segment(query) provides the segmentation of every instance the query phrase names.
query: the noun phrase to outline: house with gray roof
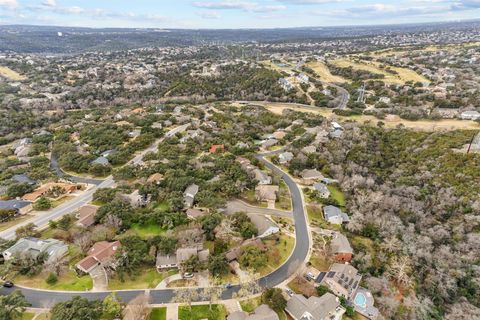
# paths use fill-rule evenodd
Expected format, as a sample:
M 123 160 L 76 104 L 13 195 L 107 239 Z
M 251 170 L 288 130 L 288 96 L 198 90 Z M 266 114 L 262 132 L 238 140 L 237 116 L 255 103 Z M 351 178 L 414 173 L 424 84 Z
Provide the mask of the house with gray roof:
M 184 203 L 186 208 L 190 208 L 193 206 L 195 197 L 199 190 L 199 186 L 195 184 L 191 184 L 193 185 L 188 186 L 184 192 Z
M 336 261 L 349 262 L 353 257 L 353 250 L 346 236 L 339 232 L 332 232 L 332 239 L 330 242 L 330 251 L 332 255 Z
M 330 191 L 326 185 L 320 182 L 318 182 L 313 185 L 314 190 L 318 192 L 320 196 L 320 197 L 324 198 L 328 198 L 330 195 L 331 194 Z
M 104 165 L 109 165 L 109 160 L 105 157 L 103 156 L 101 156 L 97 158 L 90 163 L 93 165 L 97 165 L 95 164 Z
M 331 205 L 323 207 L 324 214 L 324 218 L 327 222 L 338 225 L 347 224 L 349 221 L 349 216 L 345 213 L 339 208 Z
M 158 270 L 163 270 L 167 269 L 178 268 L 183 262 L 187 260 L 193 256 L 198 256 L 199 262 L 204 262 L 208 260 L 209 254 L 209 249 L 203 249 L 203 245 L 199 247 L 189 247 L 181 248 L 177 249 L 176 253 L 171 255 L 165 255 L 161 253 L 157 255 L 156 266 Z
M 261 305 L 255 309 L 253 313 L 249 314 L 243 311 L 238 311 L 231 314 L 227 317 L 227 320 L 279 320 L 279 318 L 276 312 L 272 310 L 269 306 L 268 306 L 264 304 Z
M 352 300 L 355 296 L 355 294 L 359 286 L 362 276 L 359 274 L 357 269 L 351 265 L 347 263 L 343 264 L 339 263 L 333 263 L 321 282 L 321 284 L 327 286 L 335 295 L 343 297 L 348 300 Z
M 258 237 L 261 238 L 267 237 L 273 234 L 280 232 L 280 229 L 277 224 L 268 218 L 262 215 L 252 214 L 248 214 L 248 216 L 253 224 L 254 224 L 258 231 Z
M 294 294 L 288 301 L 285 310 L 294 320 L 340 320 L 345 312 L 345 309 L 340 304 L 339 298 L 330 293 L 326 293 L 320 297 L 313 296 L 307 299 L 302 294 Z
M 257 180 L 259 185 L 270 185 L 272 182 L 272 178 L 266 173 L 257 168 L 255 168 L 252 172 L 254 176 L 254 179 Z
M 23 183 L 31 185 L 33 185 L 37 184 L 37 181 L 34 180 L 27 176 L 28 175 L 22 174 L 16 174 L 12 176 L 11 180 L 16 182 L 19 183 Z
M 284 152 L 279 155 L 279 163 L 281 164 L 285 164 L 290 162 L 293 158 L 294 157 L 293 153 L 289 152 Z
M 44 240 L 32 237 L 28 237 L 26 238 L 21 238 L 11 247 L 2 252 L 2 255 L 5 261 L 12 260 L 16 254 L 20 255 L 29 254 L 35 258 L 42 253 L 47 253 L 47 262 L 53 261 L 62 258 L 68 251 L 68 246 L 61 241 L 54 239 L 50 239 Z
M 5 200 L 7 201 L 0 200 L 0 210 L 13 210 L 17 212 L 19 214 L 25 214 L 32 210 L 32 202 L 28 201 L 20 200 Z

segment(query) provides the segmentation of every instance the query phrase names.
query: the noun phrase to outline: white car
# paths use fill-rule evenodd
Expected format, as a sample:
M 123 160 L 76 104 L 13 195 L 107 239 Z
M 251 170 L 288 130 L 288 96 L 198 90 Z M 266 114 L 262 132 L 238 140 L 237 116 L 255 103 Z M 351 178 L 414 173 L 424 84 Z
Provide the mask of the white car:
M 187 272 L 183 274 L 183 278 L 188 279 L 189 279 L 194 277 L 193 273 Z

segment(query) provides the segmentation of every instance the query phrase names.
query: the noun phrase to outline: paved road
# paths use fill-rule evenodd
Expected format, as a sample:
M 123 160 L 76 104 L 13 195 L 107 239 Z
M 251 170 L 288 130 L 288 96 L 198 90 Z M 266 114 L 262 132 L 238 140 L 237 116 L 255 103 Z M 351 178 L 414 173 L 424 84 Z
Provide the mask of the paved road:
M 288 211 L 252 206 L 240 200 L 234 200 L 228 201 L 226 211 L 227 214 L 233 214 L 237 212 L 243 212 L 259 214 L 264 215 L 269 215 L 283 217 L 287 217 L 292 218 L 292 212 Z
M 297 270 L 301 263 L 303 263 L 308 255 L 310 244 L 310 239 L 308 233 L 307 220 L 300 189 L 292 178 L 286 173 L 282 171 L 264 158 L 264 157 L 273 155 L 282 151 L 279 150 L 256 156 L 261 161 L 269 168 L 282 176 L 290 190 L 292 197 L 293 213 L 296 229 L 295 227 L 296 240 L 294 249 L 291 256 L 281 267 L 259 280 L 259 284 L 263 287 L 273 287 L 281 283 Z M 30 303 L 35 307 L 49 307 L 58 302 L 68 300 L 75 296 L 81 296 L 90 299 L 102 299 L 112 292 L 108 291 L 104 292 L 60 292 L 23 288 L 11 288 L 13 289 L 0 288 L 0 294 L 7 294 L 11 292 L 15 289 L 20 289 Z M 158 304 L 171 302 L 175 294 L 175 289 L 149 289 L 148 292 L 152 304 Z M 145 292 L 145 290 L 124 290 L 120 291 L 116 291 L 119 297 L 126 302 Z M 238 285 L 224 291 L 221 299 L 231 299 L 234 292 L 239 290 Z M 208 300 L 208 297 L 201 297 L 200 300 Z
M 88 184 L 99 185 L 105 180 L 99 179 L 88 178 L 77 176 L 73 176 L 68 174 L 62 170 L 55 155 L 51 154 L 50 164 L 50 168 L 55 172 L 58 177 L 76 183 L 81 183 Z
M 70 201 L 63 204 L 43 214 L 34 217 L 13 227 L 0 232 L 0 238 L 9 239 L 7 240 L 15 239 L 15 230 L 19 227 L 23 226 L 29 223 L 34 223 L 37 227 L 42 228 L 47 226 L 49 221 L 58 219 L 67 214 L 74 212 L 84 205 L 92 201 L 93 195 L 98 188 L 108 188 L 114 186 L 115 182 L 111 175 L 104 180 L 97 184 L 96 184 L 81 195 L 74 198 Z M 144 155 L 149 152 L 155 151 L 158 149 L 158 145 L 164 140 L 159 138 L 152 146 L 144 150 L 130 160 L 129 164 L 136 164 L 140 163 Z M 165 136 L 166 137 L 172 136 L 187 129 L 190 124 L 185 124 L 169 131 Z

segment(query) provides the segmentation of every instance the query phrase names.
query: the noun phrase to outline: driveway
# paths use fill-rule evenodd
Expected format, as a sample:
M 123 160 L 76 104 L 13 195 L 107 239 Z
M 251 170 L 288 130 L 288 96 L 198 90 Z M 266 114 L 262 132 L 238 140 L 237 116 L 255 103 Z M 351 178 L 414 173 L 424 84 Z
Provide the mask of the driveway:
M 292 218 L 292 211 L 287 211 L 275 209 L 258 207 L 250 205 L 240 200 L 232 200 L 227 203 L 226 214 L 233 214 L 237 212 L 242 212 L 253 213 L 263 215 L 267 215 L 285 217 Z
M 102 291 L 106 291 L 108 288 L 108 278 L 107 274 L 105 270 L 102 266 L 96 266 L 95 268 L 91 270 L 89 274 L 92 279 L 93 283 L 93 286 L 92 291 L 98 292 Z

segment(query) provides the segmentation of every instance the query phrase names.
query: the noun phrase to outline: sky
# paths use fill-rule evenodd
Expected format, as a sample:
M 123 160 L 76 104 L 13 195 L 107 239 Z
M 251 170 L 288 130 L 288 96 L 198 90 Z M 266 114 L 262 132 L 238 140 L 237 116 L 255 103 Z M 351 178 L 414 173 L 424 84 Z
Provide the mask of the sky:
M 166 28 L 185 28 L 189 29 L 206 28 L 272 28 L 357 25 L 389 24 L 465 20 L 480 18 L 480 0 L 405 0 L 401 1 L 381 0 L 208 0 L 204 1 L 200 0 L 73 0 L 0 0 L 0 24 L 20 24 L 43 25 L 97 27 Z

